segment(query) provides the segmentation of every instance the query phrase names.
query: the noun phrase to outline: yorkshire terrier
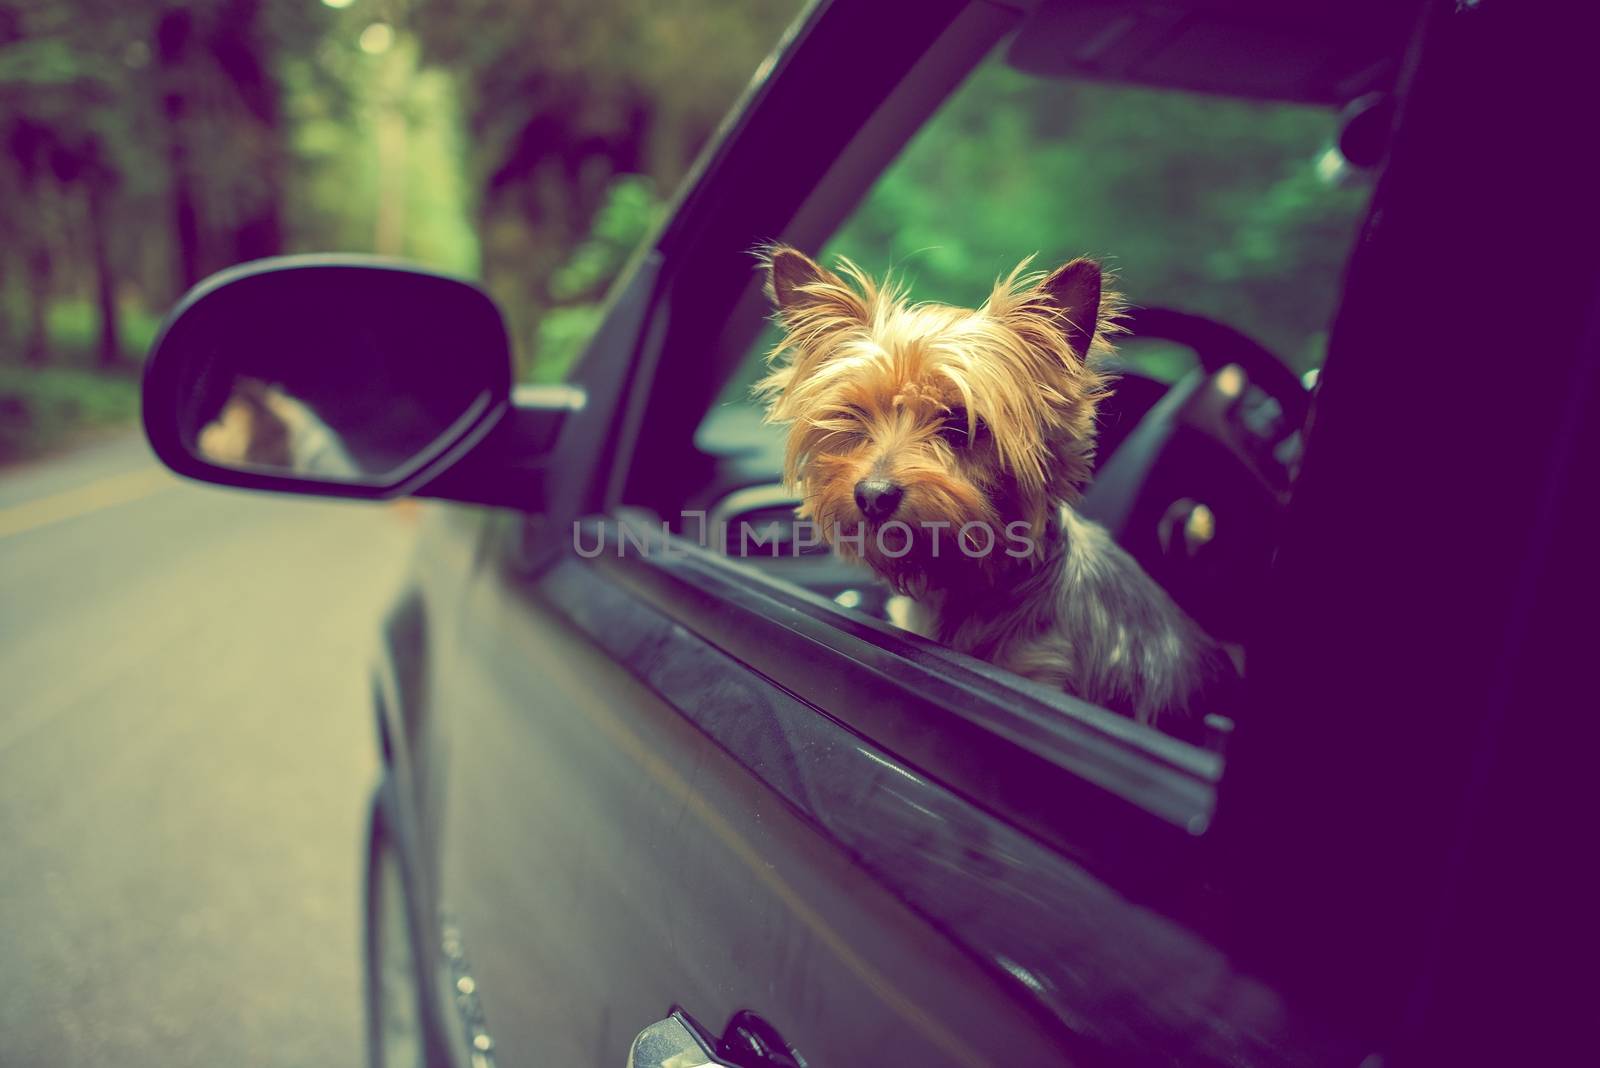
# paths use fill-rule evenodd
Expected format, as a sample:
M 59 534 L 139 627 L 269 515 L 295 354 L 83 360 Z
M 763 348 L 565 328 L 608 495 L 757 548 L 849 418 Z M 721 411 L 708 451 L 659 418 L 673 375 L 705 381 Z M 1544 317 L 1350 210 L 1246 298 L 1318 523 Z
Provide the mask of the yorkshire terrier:
M 362 477 L 362 468 L 350 455 L 340 437 L 307 406 L 280 386 L 247 376 L 234 381 L 231 392 L 217 416 L 200 431 L 196 443 L 202 456 L 219 465 L 259 469 L 267 472 L 319 475 L 341 480 Z
M 837 553 L 863 561 L 914 604 L 910 628 L 955 649 L 1150 723 L 1203 715 L 1204 695 L 1234 676 L 1230 659 L 1102 528 L 1073 511 L 1091 474 L 1096 438 L 1096 409 L 1110 382 L 1103 370 L 1121 304 L 1094 261 L 1078 258 L 1049 273 L 1029 273 L 1026 259 L 975 310 L 908 301 L 906 290 L 890 281 L 876 282 L 847 260 L 831 272 L 790 247 L 764 249 L 768 291 L 785 334 L 769 356 L 771 371 L 756 387 L 770 422 L 788 425 L 785 477 L 803 497 L 799 516 L 816 524 Z

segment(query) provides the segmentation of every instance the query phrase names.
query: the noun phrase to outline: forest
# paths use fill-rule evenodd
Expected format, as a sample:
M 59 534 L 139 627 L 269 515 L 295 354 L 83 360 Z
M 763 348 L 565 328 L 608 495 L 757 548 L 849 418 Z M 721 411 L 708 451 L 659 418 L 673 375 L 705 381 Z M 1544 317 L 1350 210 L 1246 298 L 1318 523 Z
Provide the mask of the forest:
M 192 284 L 231 263 L 288 252 L 343 250 L 395 255 L 481 279 L 506 310 L 524 376 L 558 380 L 594 327 L 605 292 L 801 6 L 798 0 L 98 0 L 0 0 L 0 462 L 37 453 L 134 417 L 139 363 L 167 306 Z M 830 246 L 876 271 L 893 265 L 916 276 L 919 297 L 972 299 L 1022 256 L 1103 255 L 1136 299 L 1189 306 L 1245 325 L 1300 367 L 1314 366 L 1336 279 L 1365 190 L 1329 181 L 1316 162 L 1331 140 L 1334 116 L 1290 107 L 1199 99 L 1141 89 L 1034 81 L 989 60 L 902 154 Z

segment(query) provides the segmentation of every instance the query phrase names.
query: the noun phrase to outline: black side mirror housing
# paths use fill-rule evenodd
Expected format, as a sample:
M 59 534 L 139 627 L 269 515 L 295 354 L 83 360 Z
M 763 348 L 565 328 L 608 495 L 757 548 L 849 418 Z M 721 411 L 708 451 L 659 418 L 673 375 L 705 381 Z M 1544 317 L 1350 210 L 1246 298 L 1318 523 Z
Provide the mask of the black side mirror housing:
M 153 346 L 143 377 L 143 421 L 154 452 L 174 472 L 203 481 L 269 491 L 365 499 L 418 495 L 537 509 L 543 495 L 541 460 L 550 453 L 564 416 L 582 406 L 582 393 L 563 387 L 513 387 L 513 362 L 504 323 L 491 297 L 469 282 L 395 261 L 360 255 L 283 257 L 247 263 L 212 276 L 189 292 L 166 319 Z

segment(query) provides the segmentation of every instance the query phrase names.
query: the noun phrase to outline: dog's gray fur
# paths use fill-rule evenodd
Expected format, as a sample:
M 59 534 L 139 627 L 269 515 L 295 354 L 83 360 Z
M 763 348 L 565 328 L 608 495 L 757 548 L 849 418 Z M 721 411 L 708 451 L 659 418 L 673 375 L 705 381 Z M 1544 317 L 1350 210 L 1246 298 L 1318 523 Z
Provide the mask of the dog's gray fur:
M 1207 697 L 1214 698 L 1237 675 L 1225 651 L 1195 624 L 1104 528 L 1080 516 L 1063 503 L 1056 522 L 1047 525 L 1042 552 L 1016 562 L 987 582 L 931 587 L 918 599 L 915 629 L 951 647 L 1147 722 L 1216 710 L 1200 706 Z

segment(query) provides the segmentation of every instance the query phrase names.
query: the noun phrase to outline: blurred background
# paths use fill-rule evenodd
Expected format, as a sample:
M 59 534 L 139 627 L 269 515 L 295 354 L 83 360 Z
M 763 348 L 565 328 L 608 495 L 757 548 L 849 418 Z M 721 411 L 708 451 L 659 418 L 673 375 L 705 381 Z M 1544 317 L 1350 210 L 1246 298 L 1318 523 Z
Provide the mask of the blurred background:
M 72 3 L 6 0 L 0 9 L 0 463 L 40 453 L 97 428 L 131 421 L 138 365 L 165 310 L 192 283 L 240 260 L 291 252 L 341 250 L 394 254 L 485 280 L 510 318 L 525 378 L 559 380 L 592 330 L 607 285 L 653 226 L 700 150 L 800 7 L 799 0 L 217 0 L 78 0 Z M 1136 299 L 1204 311 L 1252 331 L 1301 367 L 1319 362 L 1321 329 L 1361 191 L 1331 188 L 1315 162 L 1332 138 L 1335 116 L 1309 110 L 1105 86 L 1036 81 L 991 61 L 971 80 L 878 185 L 833 245 L 876 271 L 892 263 L 916 276 L 919 296 L 969 302 L 1024 254 L 1106 256 Z
M 283 253 L 343 250 L 392 254 L 483 280 L 508 317 L 523 379 L 559 381 L 596 325 L 608 286 L 663 215 L 694 161 L 803 6 L 795 0 L 0 0 L 0 1065 L 357 1064 L 361 1058 L 357 874 L 375 762 L 364 674 L 374 633 L 410 554 L 417 508 L 274 499 L 180 483 L 155 465 L 136 429 L 139 367 L 162 314 L 195 281 L 239 261 Z M 1040 252 L 1042 267 L 1085 253 L 1103 257 L 1134 301 L 1209 313 L 1255 334 L 1301 371 L 1318 366 L 1341 263 L 1367 193 L 1331 150 L 1339 119 L 1329 112 L 1114 86 L 1028 79 L 994 57 L 983 64 L 880 178 L 826 250 L 908 275 L 918 297 L 973 304 L 1024 255 Z M 764 346 L 756 345 L 724 392 L 719 412 L 739 434 L 765 433 L 748 404 Z M 1140 354 L 1148 369 L 1178 374 L 1186 357 L 1157 349 Z
M 659 217 L 663 203 L 799 7 L 799 0 L 478 0 L 431 4 L 402 0 L 79 0 L 69 3 L 7 0 L 0 10 L 0 461 L 40 453 L 85 430 L 130 420 L 137 369 L 161 316 L 179 294 L 206 275 L 242 260 L 299 251 L 348 250 L 398 255 L 486 280 L 510 316 L 528 375 L 558 378 L 595 320 L 596 303 L 625 258 Z

